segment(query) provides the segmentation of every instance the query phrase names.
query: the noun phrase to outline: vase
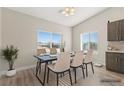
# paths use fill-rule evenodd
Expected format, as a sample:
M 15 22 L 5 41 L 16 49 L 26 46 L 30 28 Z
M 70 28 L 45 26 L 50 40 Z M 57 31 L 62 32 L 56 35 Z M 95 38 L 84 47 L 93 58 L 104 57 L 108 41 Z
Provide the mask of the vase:
M 12 70 L 10 70 L 6 72 L 6 76 L 9 77 L 11 77 L 15 75 L 16 74 L 16 70 L 14 69 Z

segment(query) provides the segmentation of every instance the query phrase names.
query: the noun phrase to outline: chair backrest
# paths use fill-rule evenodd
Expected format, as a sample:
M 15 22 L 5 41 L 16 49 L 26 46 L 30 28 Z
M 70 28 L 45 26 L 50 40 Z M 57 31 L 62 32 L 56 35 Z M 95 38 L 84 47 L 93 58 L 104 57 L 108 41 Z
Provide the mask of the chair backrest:
M 61 52 L 63 53 L 58 54 L 58 56 L 56 64 L 55 63 L 54 68 L 57 72 L 61 72 L 69 69 L 70 67 L 70 54 L 65 52 Z
M 60 48 L 55 49 L 57 50 L 57 53 L 60 53 L 60 51 L 61 53 Z
M 77 51 L 74 57 L 73 58 L 73 62 L 72 60 L 71 66 L 77 67 L 83 64 L 83 52 L 81 51 L 78 52 Z
M 55 48 L 50 48 L 50 54 L 57 54 L 57 49 Z
M 46 53 L 50 54 L 50 48 L 45 48 L 46 52 Z
M 37 55 L 44 54 L 46 53 L 46 51 L 43 47 L 42 49 L 37 49 Z
M 88 51 L 85 57 L 84 62 L 84 63 L 88 63 L 93 61 L 93 50 L 88 50 Z

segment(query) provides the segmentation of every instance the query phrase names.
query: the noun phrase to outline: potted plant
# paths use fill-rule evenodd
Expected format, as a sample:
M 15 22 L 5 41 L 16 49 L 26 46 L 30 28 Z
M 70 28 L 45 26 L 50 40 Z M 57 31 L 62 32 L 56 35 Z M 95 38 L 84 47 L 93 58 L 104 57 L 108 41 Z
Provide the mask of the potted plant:
M 3 57 L 3 58 L 8 61 L 9 65 L 9 68 L 6 74 L 8 76 L 14 76 L 16 74 L 16 70 L 14 68 L 14 63 L 18 56 L 18 52 L 19 50 L 12 45 L 11 46 L 7 46 L 4 50 L 3 48 L 1 52 Z

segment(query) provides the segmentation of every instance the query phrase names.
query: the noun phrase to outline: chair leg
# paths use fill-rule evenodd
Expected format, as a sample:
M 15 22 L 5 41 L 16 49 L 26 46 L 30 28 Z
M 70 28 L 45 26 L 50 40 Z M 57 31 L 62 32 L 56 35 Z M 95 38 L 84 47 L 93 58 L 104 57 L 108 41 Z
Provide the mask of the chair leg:
M 60 77 L 62 77 L 62 73 L 61 72 Z
M 69 68 L 69 75 L 71 84 L 72 86 L 72 81 L 71 72 Z
M 47 84 L 49 81 L 49 69 L 48 67 L 47 76 Z
M 63 77 L 65 75 L 63 71 Z
M 85 78 L 85 75 L 83 65 L 81 66 L 82 68 L 83 78 Z
M 64 72 L 60 74 L 60 77 L 63 77 L 64 76 Z
M 94 73 L 93 63 L 91 61 L 91 64 L 93 75 Z
M 75 84 L 76 82 L 76 68 L 74 68 L 74 72 L 75 78 Z
M 58 72 L 57 75 L 57 87 L 58 85 L 59 79 Z
M 50 61 L 50 64 L 52 64 L 52 61 Z
M 85 64 L 86 68 L 86 77 L 88 77 L 88 73 L 87 64 Z

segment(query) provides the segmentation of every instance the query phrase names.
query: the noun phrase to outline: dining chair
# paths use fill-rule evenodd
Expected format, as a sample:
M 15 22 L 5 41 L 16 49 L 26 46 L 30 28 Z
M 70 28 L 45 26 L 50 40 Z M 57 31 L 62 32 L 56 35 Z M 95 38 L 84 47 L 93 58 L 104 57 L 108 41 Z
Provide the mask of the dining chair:
M 57 54 L 57 49 L 55 48 L 50 48 L 50 55 L 52 56 L 56 56 Z M 49 62 L 52 63 L 56 63 L 56 61 L 51 61 L 53 62 Z
M 50 54 L 57 54 L 57 49 L 55 48 L 50 48 Z
M 46 52 L 47 51 L 43 48 L 41 49 L 37 49 L 37 56 L 42 55 L 40 54 L 45 54 Z M 41 62 L 37 62 L 36 71 L 37 73 L 38 71 L 37 70 L 39 69 L 39 73 L 41 73 Z M 35 74 L 37 75 L 38 73 Z
M 73 68 L 74 72 L 75 80 L 75 84 L 76 82 L 76 69 L 80 67 L 82 68 L 83 78 L 85 78 L 84 70 L 83 65 L 83 52 L 81 50 L 80 52 L 76 52 L 76 53 L 72 60 L 71 65 L 70 67 Z
M 46 51 L 43 47 L 42 49 L 37 49 L 37 55 L 44 54 L 46 53 Z
M 88 51 L 85 57 L 83 65 L 84 64 L 86 68 L 86 75 L 88 78 L 88 72 L 87 65 L 90 64 L 91 64 L 91 66 L 93 74 L 94 74 L 93 61 L 93 50 L 88 50 Z
M 72 81 L 70 67 L 70 54 L 68 53 L 63 52 L 59 54 L 58 53 L 57 62 L 53 64 L 49 64 L 48 66 L 47 79 L 47 84 L 49 80 L 49 71 L 50 71 L 54 72 L 57 76 L 57 87 L 59 83 L 59 73 L 60 75 L 65 72 L 69 72 L 69 76 L 71 84 L 72 86 Z

